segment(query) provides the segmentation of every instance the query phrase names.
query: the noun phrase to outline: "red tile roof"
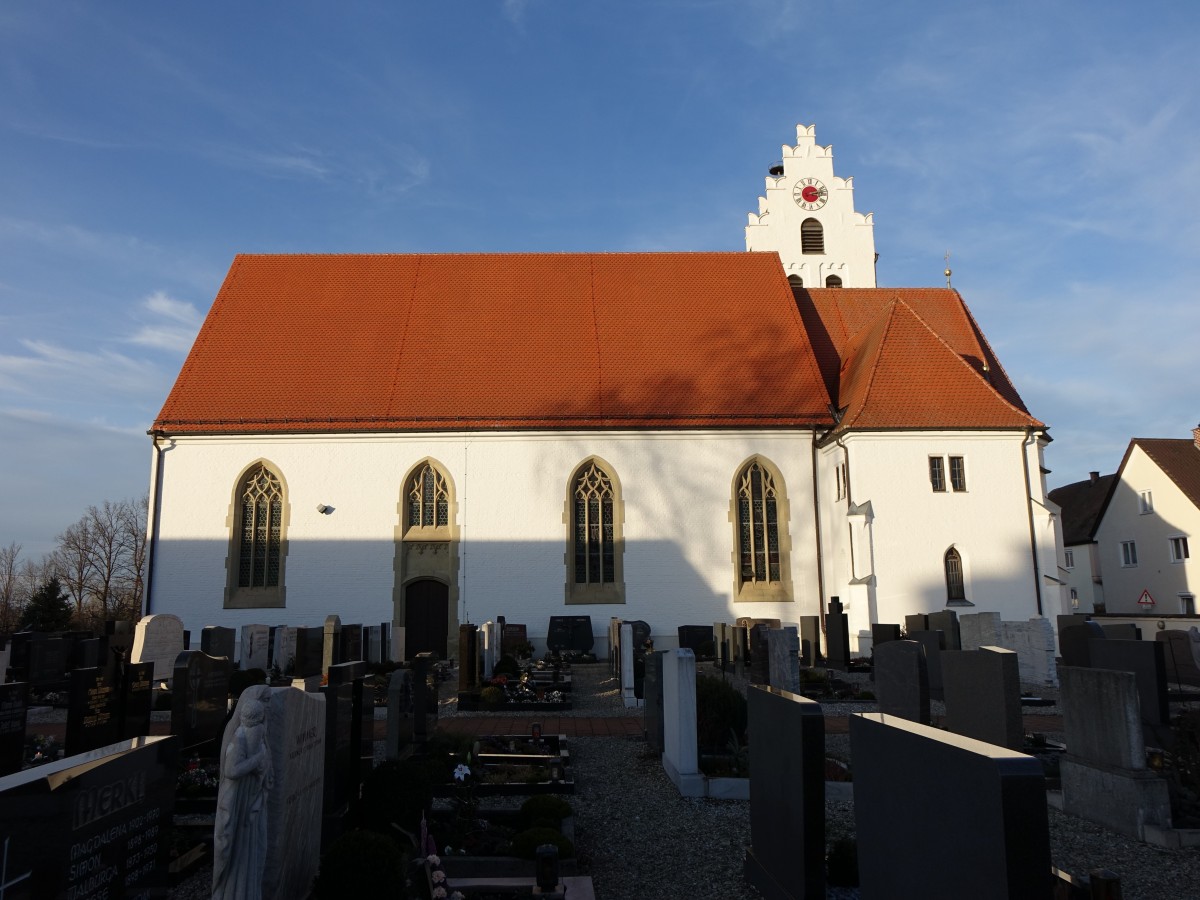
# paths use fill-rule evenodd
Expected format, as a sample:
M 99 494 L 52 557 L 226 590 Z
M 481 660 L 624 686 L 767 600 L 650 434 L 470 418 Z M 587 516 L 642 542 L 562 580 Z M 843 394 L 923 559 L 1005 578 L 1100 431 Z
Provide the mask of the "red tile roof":
M 231 433 L 554 428 L 832 426 L 831 398 L 858 427 L 948 428 L 1019 427 L 1034 424 L 956 292 L 947 290 L 833 289 L 792 292 L 775 253 L 618 253 L 614 254 L 314 255 L 241 255 L 236 258 L 154 427 L 166 433 Z M 983 361 L 990 366 L 990 382 L 980 375 Z
M 1130 443 L 1141 448 L 1177 486 L 1184 495 L 1196 506 L 1200 509 L 1200 452 L 1194 439 L 1160 439 L 1134 438 Z
M 583 427 L 809 426 L 827 422 L 829 400 L 777 255 L 744 253 L 395 255 L 245 255 L 236 258 L 154 427 L 168 433 Z

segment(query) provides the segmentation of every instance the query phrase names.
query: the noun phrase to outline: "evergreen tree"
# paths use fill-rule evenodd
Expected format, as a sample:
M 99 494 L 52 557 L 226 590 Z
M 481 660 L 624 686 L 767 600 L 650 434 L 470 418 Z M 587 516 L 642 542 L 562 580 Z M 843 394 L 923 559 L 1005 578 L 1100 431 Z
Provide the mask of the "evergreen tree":
M 20 624 L 20 629 L 47 632 L 59 632 L 70 628 L 73 611 L 72 606 L 57 577 L 51 577 L 41 585 L 28 601 L 22 613 Z

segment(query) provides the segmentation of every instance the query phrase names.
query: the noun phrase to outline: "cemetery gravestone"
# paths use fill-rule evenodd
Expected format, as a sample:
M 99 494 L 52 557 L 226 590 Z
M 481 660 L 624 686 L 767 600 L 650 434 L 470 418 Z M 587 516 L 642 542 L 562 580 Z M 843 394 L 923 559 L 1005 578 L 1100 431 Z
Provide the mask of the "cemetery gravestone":
M 364 649 L 364 627 L 360 624 L 342 625 L 341 634 L 340 662 L 347 663 L 365 660 Z
M 579 616 L 550 616 L 547 639 L 547 648 L 554 652 L 580 655 L 590 653 L 594 645 L 594 638 L 590 616 L 583 615 Z M 647 625 L 647 638 L 649 637 Z
M 29 647 L 32 642 L 49 639 L 50 635 L 43 633 L 26 631 L 13 634 L 9 640 L 9 659 L 6 671 L 6 681 L 29 681 Z
M 76 641 L 71 653 L 70 668 L 74 669 L 87 668 L 102 668 L 107 670 L 111 667 L 108 652 L 107 639 L 103 637 L 81 639 Z
M 620 655 L 620 678 L 621 692 L 623 705 L 627 708 L 635 708 L 643 704 L 637 699 L 636 687 L 634 681 L 634 658 L 635 654 L 632 624 L 623 622 L 620 626 L 620 639 L 618 647 Z
M 1059 656 L 1063 655 L 1061 640 L 1061 635 L 1066 628 L 1075 626 L 1082 625 L 1090 620 L 1088 616 L 1083 614 L 1075 614 L 1061 615 L 1056 615 L 1056 620 L 1055 629 L 1060 638 L 1059 652 Z
M 986 647 L 978 650 L 964 651 L 946 651 L 942 656 L 947 730 L 997 746 L 1019 751 L 1025 746 L 1021 704 L 1018 660 L 1016 652 L 996 647 Z
M 380 664 L 385 660 L 382 651 L 382 634 L 380 626 L 369 626 L 367 629 L 367 661 L 372 664 Z
M 821 651 L 821 629 L 819 616 L 800 616 L 800 636 L 802 664 L 808 667 L 820 665 L 823 661 L 823 655 Z
M 1135 623 L 1108 624 L 1101 624 L 1101 629 L 1104 633 L 1106 639 L 1117 640 L 1142 640 L 1141 631 Z
M 1105 635 L 1101 627 L 1094 621 L 1086 621 L 1077 625 L 1070 625 L 1062 628 L 1059 633 L 1059 642 L 1062 665 L 1072 667 L 1091 667 L 1091 641 L 1105 639 Z
M 926 630 L 943 632 L 943 650 L 958 650 L 962 649 L 960 629 L 956 612 L 953 609 L 931 613 L 927 616 L 928 626 Z
M 68 643 L 62 638 L 54 637 L 48 639 L 31 641 L 27 648 L 28 658 L 27 679 L 32 690 L 39 693 L 63 690 L 68 682 L 67 670 Z
M 914 631 L 925 631 L 930 630 L 929 622 L 929 618 L 927 614 L 910 614 L 905 616 L 904 628 L 906 635 Z
M 1135 673 L 1143 723 L 1152 727 L 1167 725 L 1170 719 L 1167 689 L 1164 643 L 1159 641 L 1148 642 L 1104 639 L 1092 641 L 1089 646 L 1091 668 L 1108 669 Z
M 289 626 L 278 626 L 272 629 L 274 637 L 272 645 L 272 667 L 277 667 L 283 675 L 293 675 L 296 671 L 295 667 L 297 644 L 297 629 Z
M 667 775 L 684 797 L 704 796 L 705 789 L 704 776 L 700 773 L 698 763 L 695 660 L 691 650 L 678 649 L 664 652 L 662 681 L 664 730 L 662 762 Z
M 875 649 L 874 669 L 875 687 L 881 713 L 928 725 L 931 721 L 929 685 L 925 652 L 921 644 L 911 640 L 899 640 L 885 643 Z
M 329 667 L 344 661 L 340 658 L 341 646 L 341 625 L 340 618 L 336 615 L 328 615 L 324 623 L 322 650 L 320 669 L 316 674 L 323 674 L 328 671 Z
M 943 677 L 941 663 L 941 654 L 944 649 L 944 637 L 941 631 L 912 631 L 907 634 L 907 640 L 916 641 L 924 647 L 929 686 L 929 693 L 932 700 L 944 700 Z
M 272 782 L 266 797 L 268 839 L 262 875 L 262 900 L 294 900 L 308 895 L 319 864 L 324 784 L 325 699 L 322 695 L 293 689 L 250 686 L 243 692 L 234 715 L 225 729 L 221 745 L 222 761 L 241 720 L 241 707 L 253 698 L 266 706 L 266 739 L 271 761 Z
M 514 624 L 504 623 L 501 634 L 501 656 L 516 656 L 516 647 L 528 643 L 526 626 L 522 624 Z
M 1164 643 L 1164 661 L 1168 679 L 1177 684 L 1200 686 L 1200 668 L 1196 663 L 1193 652 L 1193 643 L 1190 633 L 1182 630 L 1170 629 L 1156 633 L 1156 641 Z
M 851 751 L 854 761 L 854 799 L 861 897 L 865 900 L 925 900 L 932 897 L 968 897 L 978 900 L 1047 897 L 1051 860 L 1044 770 L 1037 759 L 920 724 L 873 713 L 850 716 Z M 929 847 L 938 847 L 937 865 L 912 865 L 927 853 Z
M 705 659 L 711 659 L 715 657 L 714 630 L 712 626 L 680 625 L 677 629 L 679 647 L 692 650 L 698 660 Z
M 201 652 L 211 657 L 227 657 L 231 662 L 235 659 L 236 641 L 237 634 L 235 629 L 218 626 L 207 626 L 202 629 L 201 636 Z
M 753 686 L 747 691 L 750 758 L 750 811 L 751 845 L 745 853 L 745 878 L 767 898 L 825 898 L 825 774 L 824 765 L 825 721 L 819 703 L 779 689 Z
M 324 792 L 322 808 L 323 818 L 321 844 L 323 848 L 342 834 L 343 822 L 352 794 L 356 794 L 358 768 L 362 745 L 354 743 L 354 709 L 352 680 L 345 680 L 332 674 L 341 664 L 330 666 L 331 677 L 329 686 L 320 689 L 325 699 L 324 770 Z
M 4 835 L 2 889 L 11 897 L 70 898 L 167 896 L 168 836 L 171 823 L 177 774 L 177 739 L 164 736 L 117 743 L 98 750 L 0 777 L 0 831 Z
M 154 663 L 126 663 L 120 667 L 118 681 L 120 688 L 118 704 L 119 731 L 118 738 L 122 740 L 148 735 L 150 730 L 153 696 L 153 673 Z
M 850 658 L 848 618 L 844 612 L 839 598 L 835 596 L 829 600 L 825 623 L 827 647 L 827 660 L 826 665 L 830 668 L 845 671 L 849 665 Z
M 27 714 L 28 683 L 14 683 L 0 684 L 0 777 L 20 770 L 23 761 Z
M 130 660 L 136 627 L 136 622 L 125 620 L 105 620 L 105 636 L 108 641 L 108 650 L 114 661 L 123 662 Z
M 416 655 L 412 661 L 413 683 L 413 741 L 418 753 L 423 753 L 431 729 L 430 719 L 436 724 L 438 707 L 436 689 L 430 682 L 435 655 L 430 652 L 423 652 Z
M 459 625 L 458 645 L 459 691 L 472 691 L 478 684 L 478 627 L 473 624 L 467 623 Z
M 73 756 L 115 743 L 119 738 L 119 722 L 117 717 L 119 696 L 105 668 L 75 669 L 70 674 L 67 719 L 64 747 L 67 756 Z
M 768 668 L 768 683 L 773 687 L 792 693 L 798 693 L 800 688 L 799 667 L 799 639 L 796 627 L 789 626 L 784 628 L 768 630 L 766 634 L 766 652 Z
M 296 679 L 322 676 L 322 669 L 325 641 L 325 632 L 323 628 L 316 628 L 301 627 L 294 629 L 295 637 L 293 675 Z
M 267 625 L 255 624 L 243 626 L 241 630 L 241 648 L 240 667 L 244 670 L 259 669 L 267 672 L 270 666 L 270 629 Z
M 230 677 L 232 673 L 232 662 L 228 657 L 214 658 L 200 651 L 183 651 L 176 660 L 172 688 L 171 733 L 180 737 L 181 749 L 186 750 L 216 741 L 220 738 L 227 718 Z
M 185 648 L 183 622 L 177 617 L 170 614 L 156 614 L 141 618 L 136 625 L 132 651 L 130 659 L 134 662 L 154 662 L 154 679 L 163 680 L 171 677 L 176 659 Z
M 750 649 L 749 658 L 750 665 L 748 675 L 751 684 L 770 685 L 768 653 L 767 648 L 767 634 L 771 630 L 766 624 L 748 625 L 748 632 Z
M 358 785 L 374 766 L 374 692 L 366 685 L 367 665 L 365 661 L 360 660 L 332 666 L 329 675 L 329 685 L 336 687 L 342 684 L 350 684 L 352 692 L 351 744 L 359 762 L 353 766 L 354 771 L 353 786 L 350 793 L 351 798 L 358 796 Z
M 644 731 L 647 744 L 652 752 L 660 755 L 663 751 L 664 728 L 663 689 L 662 677 L 663 665 L 663 655 L 668 651 L 655 651 L 647 655 L 644 693 L 645 695 Z
M 900 624 L 890 624 L 880 623 L 871 625 L 872 647 L 876 649 L 883 644 L 892 641 L 902 640 Z
M 415 711 L 413 677 L 410 669 L 398 669 L 391 674 L 388 691 L 387 736 L 386 757 L 391 760 L 402 759 L 409 755 L 414 741 L 414 721 Z

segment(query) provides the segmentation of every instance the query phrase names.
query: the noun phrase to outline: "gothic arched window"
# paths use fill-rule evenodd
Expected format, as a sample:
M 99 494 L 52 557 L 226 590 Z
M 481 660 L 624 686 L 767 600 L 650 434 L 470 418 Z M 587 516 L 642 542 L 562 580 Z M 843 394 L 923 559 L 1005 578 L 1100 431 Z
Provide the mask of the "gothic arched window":
M 449 493 L 445 476 L 427 462 L 416 473 L 409 482 L 407 501 L 408 510 L 406 524 L 408 528 L 418 527 L 427 528 L 443 528 L 449 525 Z
M 286 557 L 286 489 L 280 474 L 265 462 L 260 461 L 249 468 L 237 482 L 233 499 L 229 576 L 225 605 L 232 607 L 260 607 L 283 606 L 284 564 Z
M 829 275 L 826 279 L 825 284 L 826 288 L 841 288 L 843 285 L 842 279 L 836 275 Z
M 773 477 L 756 461 L 745 468 L 739 477 L 738 508 L 740 578 L 743 583 L 779 583 L 781 575 L 778 518 L 778 497 Z
M 624 602 L 621 535 L 622 506 L 619 486 L 609 467 L 592 458 L 577 469 L 570 482 L 568 504 L 570 546 L 568 552 L 569 568 L 567 590 L 568 602 Z
M 947 601 L 962 601 L 966 599 L 962 560 L 961 556 L 955 548 L 951 547 L 944 556 L 944 566 L 947 589 Z
M 824 254 L 823 226 L 816 218 L 808 218 L 801 223 L 801 248 L 803 254 Z

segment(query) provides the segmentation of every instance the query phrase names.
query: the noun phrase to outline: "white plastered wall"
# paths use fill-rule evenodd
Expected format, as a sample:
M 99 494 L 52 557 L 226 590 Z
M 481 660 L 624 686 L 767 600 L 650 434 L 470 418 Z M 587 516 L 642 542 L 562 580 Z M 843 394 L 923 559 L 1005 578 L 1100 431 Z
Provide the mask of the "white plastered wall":
M 545 636 L 549 615 L 591 615 L 594 634 L 604 636 L 610 616 L 646 620 L 669 646 L 679 624 L 708 624 L 745 615 L 795 621 L 818 610 L 810 431 L 784 432 L 642 432 L 591 434 L 465 434 L 178 438 L 164 445 L 152 591 L 152 612 L 173 612 L 194 632 L 206 625 L 280 624 L 317 625 L 333 612 L 345 623 L 392 621 L 396 532 L 403 478 L 423 458 L 435 459 L 454 482 L 459 530 L 459 620 L 480 623 L 500 616 L 526 624 L 535 643 Z M 259 458 L 270 461 L 287 483 L 286 609 L 223 609 L 232 495 L 238 476 Z M 792 603 L 735 603 L 730 489 L 737 469 L 755 453 L 775 464 L 785 482 L 790 512 Z M 623 502 L 625 604 L 567 605 L 565 599 L 567 528 L 564 518 L 568 480 L 578 465 L 592 455 L 607 462 L 620 484 Z M 316 511 L 319 503 L 333 508 L 327 515 Z

